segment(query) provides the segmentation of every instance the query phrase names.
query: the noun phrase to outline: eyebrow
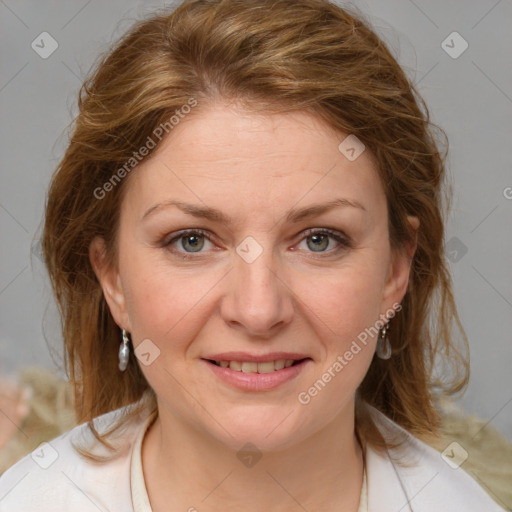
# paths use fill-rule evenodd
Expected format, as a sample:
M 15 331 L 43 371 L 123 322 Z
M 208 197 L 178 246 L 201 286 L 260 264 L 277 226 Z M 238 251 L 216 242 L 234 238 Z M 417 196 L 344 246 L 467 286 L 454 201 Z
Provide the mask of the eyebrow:
M 159 203 L 149 208 L 142 217 L 142 221 L 160 210 L 175 206 L 185 213 L 198 218 L 203 218 L 215 222 L 228 225 L 233 222 L 231 217 L 214 208 L 195 205 L 175 200 L 171 200 L 161 203 Z M 312 205 L 301 209 L 292 209 L 286 214 L 285 221 L 291 223 L 297 223 L 305 219 L 320 215 L 337 207 L 351 207 L 360 209 L 366 212 L 366 208 L 360 203 L 356 201 L 343 198 L 339 198 L 325 203 Z

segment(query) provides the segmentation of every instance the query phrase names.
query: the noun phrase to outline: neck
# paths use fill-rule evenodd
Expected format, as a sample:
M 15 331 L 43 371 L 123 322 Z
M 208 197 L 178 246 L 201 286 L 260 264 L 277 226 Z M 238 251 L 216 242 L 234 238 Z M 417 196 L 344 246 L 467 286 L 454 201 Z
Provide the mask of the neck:
M 285 450 L 261 453 L 262 457 L 255 463 L 249 459 L 239 460 L 237 452 L 227 448 L 224 444 L 184 423 L 164 409 L 159 408 L 159 416 L 147 431 L 142 448 L 142 461 L 147 489 L 153 512 L 168 510 L 169 503 L 173 503 L 176 510 L 219 511 L 243 510 L 249 512 L 265 510 L 294 511 L 357 511 L 363 478 L 363 454 L 354 432 L 353 403 L 322 430 Z

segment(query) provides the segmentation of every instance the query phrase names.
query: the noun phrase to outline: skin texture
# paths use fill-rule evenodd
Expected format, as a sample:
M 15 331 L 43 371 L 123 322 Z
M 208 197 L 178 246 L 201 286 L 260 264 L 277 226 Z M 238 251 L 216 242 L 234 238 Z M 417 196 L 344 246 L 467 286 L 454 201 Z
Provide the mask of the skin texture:
M 348 134 L 338 133 L 307 113 L 253 114 L 234 104 L 216 102 L 181 121 L 157 150 L 130 175 L 121 209 L 118 264 L 114 269 L 105 263 L 103 240 L 96 238 L 91 245 L 90 256 L 116 324 L 130 332 L 135 347 L 148 338 L 161 353 L 150 365 L 140 365 L 158 398 L 159 417 L 144 438 L 142 457 L 148 494 L 154 511 L 167 510 L 170 502 L 179 510 L 300 510 L 357 510 L 363 475 L 363 455 L 354 434 L 354 396 L 372 360 L 376 342 L 375 336 L 306 406 L 298 401 L 298 393 L 308 390 L 351 345 L 353 340 L 401 301 L 406 291 L 414 245 L 393 254 L 389 246 L 386 198 L 371 157 L 367 151 L 351 162 L 337 148 Z M 240 391 L 219 380 L 201 357 L 234 349 L 257 354 L 279 351 L 306 353 L 312 359 L 296 377 L 271 391 Z M 234 220 L 226 225 L 185 214 L 174 206 L 158 208 L 142 220 L 146 211 L 157 204 L 172 200 L 217 208 Z M 363 208 L 344 206 L 294 224 L 286 221 L 287 211 L 340 198 L 359 203 Z M 166 245 L 181 229 L 200 228 L 211 234 L 212 240 L 199 238 L 197 253 L 185 237 Z M 235 250 L 250 235 L 262 247 L 262 254 L 249 264 Z M 236 454 L 248 441 L 257 447 L 263 457 L 252 467 L 245 466 Z M 350 248 L 332 238 L 304 236 L 305 229 L 330 228 L 350 238 Z

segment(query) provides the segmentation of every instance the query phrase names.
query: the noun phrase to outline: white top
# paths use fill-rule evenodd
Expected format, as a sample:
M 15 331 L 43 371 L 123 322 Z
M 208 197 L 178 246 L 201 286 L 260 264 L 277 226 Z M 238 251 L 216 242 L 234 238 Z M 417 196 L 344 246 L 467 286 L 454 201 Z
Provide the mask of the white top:
M 92 447 L 95 453 L 105 455 L 110 454 L 93 436 L 86 424 L 80 425 L 47 443 L 43 444 L 15 464 L 0 476 L 0 512 L 67 512 L 74 510 L 81 512 L 151 512 L 150 505 L 144 481 L 141 460 L 141 448 L 143 437 L 153 418 L 146 411 L 116 434 L 109 442 L 119 449 L 119 456 L 103 464 L 97 464 L 83 459 L 72 446 L 72 442 Z M 382 454 L 368 446 L 366 452 L 366 472 L 362 490 L 359 512 L 504 512 L 462 468 L 454 468 L 446 463 L 437 451 L 410 435 L 375 409 L 370 409 L 379 429 L 386 436 L 401 433 L 406 437 L 406 447 L 399 459 L 409 465 L 399 464 L 392 459 L 398 455 L 391 450 Z M 100 432 L 111 424 L 112 420 L 131 406 L 98 417 L 93 421 Z

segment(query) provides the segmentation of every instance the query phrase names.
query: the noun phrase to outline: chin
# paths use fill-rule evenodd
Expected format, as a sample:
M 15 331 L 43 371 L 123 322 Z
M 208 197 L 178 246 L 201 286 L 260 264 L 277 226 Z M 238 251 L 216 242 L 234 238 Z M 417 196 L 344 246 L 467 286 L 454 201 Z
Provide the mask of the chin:
M 304 420 L 299 420 L 299 413 L 304 414 L 304 410 L 299 410 L 300 404 L 295 405 L 295 412 L 291 406 L 287 407 L 280 405 L 266 405 L 243 406 L 217 419 L 224 429 L 217 424 L 214 425 L 215 435 L 220 441 L 234 451 L 238 451 L 249 442 L 262 452 L 269 452 L 282 450 L 299 442 L 306 434 L 300 435 L 301 426 Z

